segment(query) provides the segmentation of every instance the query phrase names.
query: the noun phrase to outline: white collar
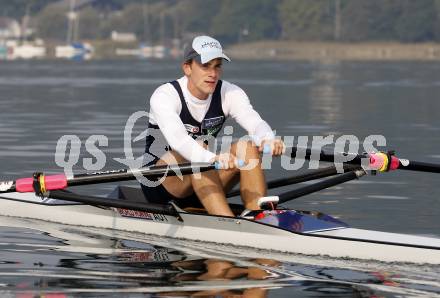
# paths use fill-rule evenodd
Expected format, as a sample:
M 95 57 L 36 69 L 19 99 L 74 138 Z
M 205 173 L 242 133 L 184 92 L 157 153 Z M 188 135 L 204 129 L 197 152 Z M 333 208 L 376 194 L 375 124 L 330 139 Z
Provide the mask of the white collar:
M 212 98 L 212 94 L 209 95 L 207 99 L 200 99 L 191 94 L 191 93 L 188 89 L 188 78 L 185 76 L 181 77 L 183 78 L 178 79 L 178 81 L 181 87 L 185 99 L 188 103 L 188 101 L 196 105 L 200 105 L 201 106 L 206 105 L 210 103 Z

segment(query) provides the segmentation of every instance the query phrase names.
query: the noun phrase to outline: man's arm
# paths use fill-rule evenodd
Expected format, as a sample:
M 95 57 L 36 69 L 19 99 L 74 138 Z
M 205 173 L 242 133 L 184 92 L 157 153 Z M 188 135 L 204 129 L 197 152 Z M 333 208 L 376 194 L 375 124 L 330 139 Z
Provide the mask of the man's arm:
M 263 120 L 257 111 L 253 108 L 247 95 L 242 89 L 235 85 L 228 83 L 225 88 L 224 104 L 225 112 L 233 118 L 237 123 L 247 131 L 256 145 L 260 147 L 260 151 L 262 152 L 265 145 L 269 146 L 273 155 L 280 155 L 284 149 L 284 145 L 282 141 L 276 138 L 271 128 L 267 122 Z
M 159 127 L 166 140 L 173 150 L 177 152 L 190 162 L 210 162 L 215 158 L 215 154 L 205 149 L 189 136 L 184 125 L 179 116 L 180 102 L 174 99 L 176 95 L 173 94 L 174 90 L 169 90 L 165 85 L 158 88 L 153 94 L 150 100 L 150 111 L 153 118 Z
M 264 139 L 274 139 L 274 135 L 271 128 L 266 121 L 263 120 L 257 111 L 255 111 L 246 94 L 242 89 L 235 85 L 228 83 L 225 87 L 224 105 L 225 113 L 232 117 L 240 126 L 246 130 L 258 147 Z

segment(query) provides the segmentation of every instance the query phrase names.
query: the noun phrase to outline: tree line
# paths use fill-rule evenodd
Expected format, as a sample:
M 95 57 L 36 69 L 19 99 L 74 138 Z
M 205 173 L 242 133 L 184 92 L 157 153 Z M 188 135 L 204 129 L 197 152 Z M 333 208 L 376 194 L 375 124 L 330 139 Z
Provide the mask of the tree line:
M 154 42 L 182 37 L 189 33 L 204 33 L 213 35 L 228 43 L 262 40 L 341 41 L 347 42 L 378 41 L 423 42 L 440 40 L 440 0 L 281 0 L 106 0 L 78 1 L 80 35 L 82 39 L 107 39 L 111 31 L 132 32 L 136 34 L 139 40 Z M 66 15 L 70 1 L 42 0 L 11 0 L 0 2 L 0 9 L 3 15 L 19 18 L 27 12 L 31 14 L 33 27 L 37 28 L 37 36 L 47 39 L 65 39 L 67 24 Z

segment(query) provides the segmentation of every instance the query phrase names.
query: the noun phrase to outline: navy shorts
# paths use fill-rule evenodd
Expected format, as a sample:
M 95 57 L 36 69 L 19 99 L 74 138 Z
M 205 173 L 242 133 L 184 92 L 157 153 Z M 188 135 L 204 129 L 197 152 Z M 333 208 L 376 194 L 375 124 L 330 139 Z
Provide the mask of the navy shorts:
M 169 193 L 163 185 L 161 184 L 155 187 L 149 187 L 142 184 L 141 185 L 142 190 L 147 201 L 151 203 L 162 204 L 168 204 L 171 200 L 175 203 L 181 208 L 192 207 L 203 208 L 203 206 L 195 193 L 183 198 L 178 198 Z

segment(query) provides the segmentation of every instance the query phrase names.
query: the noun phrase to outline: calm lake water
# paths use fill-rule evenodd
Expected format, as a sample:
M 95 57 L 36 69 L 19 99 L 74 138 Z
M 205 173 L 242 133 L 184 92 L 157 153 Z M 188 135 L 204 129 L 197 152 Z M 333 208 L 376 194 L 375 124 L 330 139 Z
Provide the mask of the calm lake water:
M 432 296 L 440 294 L 440 269 L 433 267 L 334 260 L 272 253 L 265 258 L 254 257 L 252 251 L 219 247 L 134 234 L 96 230 L 0 217 L 0 293 L 14 297 L 30 297 L 50 294 L 71 297 L 80 296 L 151 297 L 199 295 L 203 296 L 294 297 L 369 297 Z M 224 78 L 242 87 L 250 97 L 253 105 L 280 136 L 333 136 L 353 135 L 362 142 L 369 135 L 384 135 L 387 143 L 386 150 L 396 150 L 397 155 L 408 159 L 440 163 L 440 120 L 439 79 L 440 63 L 436 62 L 243 62 L 235 61 L 225 66 Z M 178 62 L 121 61 L 75 62 L 32 61 L 28 62 L 1 62 L 0 67 L 0 180 L 8 180 L 31 175 L 35 170 L 55 174 L 64 170 L 55 162 L 56 144 L 62 135 L 76 135 L 82 144 L 74 171 L 85 171 L 83 160 L 94 157 L 85 149 L 86 140 L 93 135 L 105 135 L 109 141 L 100 148 L 106 156 L 105 169 L 125 168 L 116 159 L 124 158 L 124 128 L 128 119 L 134 112 L 148 109 L 148 98 L 156 87 L 181 75 Z M 292 201 L 286 207 L 317 210 L 337 216 L 356 227 L 395 232 L 440 236 L 440 200 L 439 175 L 434 174 L 398 171 L 371 176 Z M 274 159 L 266 177 L 270 179 L 295 174 L 282 168 L 279 159 Z M 116 185 L 106 184 L 74 189 L 80 193 L 107 194 Z M 144 142 L 128 140 L 135 157 L 142 154 Z M 133 128 L 132 139 L 145 129 L 146 123 L 138 121 Z M 245 132 L 234 126 L 234 137 L 241 137 Z M 270 191 L 275 195 L 292 188 L 288 187 Z

